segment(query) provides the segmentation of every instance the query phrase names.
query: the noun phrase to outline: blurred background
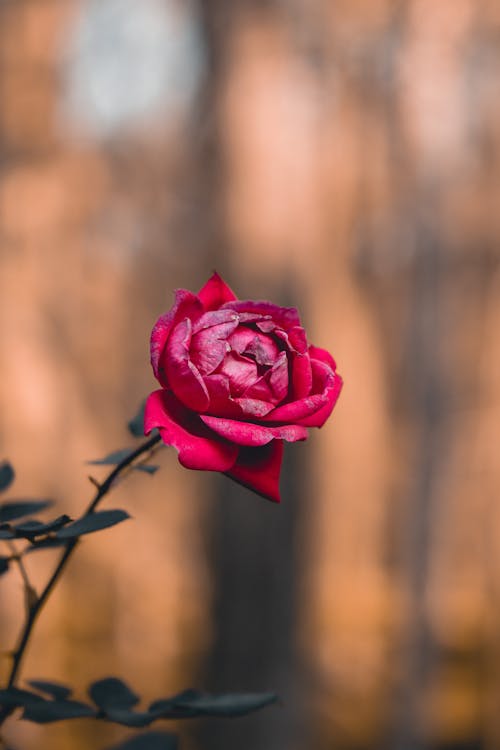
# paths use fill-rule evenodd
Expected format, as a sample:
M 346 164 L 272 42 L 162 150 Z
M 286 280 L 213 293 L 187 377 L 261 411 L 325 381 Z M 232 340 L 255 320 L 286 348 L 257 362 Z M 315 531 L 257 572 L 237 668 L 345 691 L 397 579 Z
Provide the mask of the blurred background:
M 306 444 L 289 446 L 280 506 L 271 505 L 223 478 L 181 469 L 172 450 L 160 452 L 161 469 L 153 478 L 138 474 L 116 489 L 105 507 L 125 507 L 135 519 L 84 541 L 38 624 L 22 677 L 52 679 L 77 685 L 80 697 L 89 681 L 112 674 L 123 677 L 149 701 L 193 685 L 208 690 L 277 690 L 283 704 L 243 719 L 182 723 L 181 750 L 495 750 L 500 747 L 500 346 L 500 1 L 487 0 L 2 0 L 0 4 L 0 405 L 1 451 L 18 469 L 13 497 L 53 497 L 58 512 L 79 515 L 92 491 L 85 462 L 133 443 L 125 424 L 155 385 L 149 366 L 148 338 L 155 319 L 171 305 L 174 288 L 199 289 L 215 267 L 241 298 L 267 298 L 299 307 L 311 341 L 333 352 L 346 384 L 332 420 Z M 127 732 L 83 721 L 43 727 L 10 721 L 5 734 L 16 750 L 103 749 Z M 22 587 L 15 570 L 0 580 L 0 647 L 11 648 L 20 624 Z M 33 556 L 29 572 L 40 585 L 55 562 L 49 551 Z

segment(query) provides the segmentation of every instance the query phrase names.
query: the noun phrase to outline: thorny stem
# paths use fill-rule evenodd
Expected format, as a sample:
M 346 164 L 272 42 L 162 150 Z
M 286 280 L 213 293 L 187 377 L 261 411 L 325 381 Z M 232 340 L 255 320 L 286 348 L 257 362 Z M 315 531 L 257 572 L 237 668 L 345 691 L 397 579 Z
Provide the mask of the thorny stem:
M 53 573 L 39 596 L 31 602 L 27 610 L 26 620 L 17 645 L 13 653 L 13 661 L 6 688 L 14 687 L 26 649 L 35 624 L 43 607 L 64 570 L 80 539 L 76 538 L 68 542 Z M 155 434 L 127 456 L 111 471 L 102 484 L 98 484 L 95 495 L 86 510 L 84 516 L 91 515 L 119 477 L 126 473 L 138 458 L 151 452 L 161 439 L 159 435 Z M 0 707 L 0 727 L 15 708 L 11 706 Z

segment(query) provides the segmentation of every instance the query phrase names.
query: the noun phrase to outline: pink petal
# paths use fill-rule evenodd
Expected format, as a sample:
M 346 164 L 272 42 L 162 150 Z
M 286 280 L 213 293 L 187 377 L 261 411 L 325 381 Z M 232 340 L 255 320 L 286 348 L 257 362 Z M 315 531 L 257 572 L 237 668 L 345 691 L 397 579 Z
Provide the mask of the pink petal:
M 189 348 L 191 339 L 191 321 L 187 318 L 178 324 L 170 334 L 165 351 L 161 359 L 161 364 L 164 364 L 169 384 L 177 397 L 190 409 L 197 411 L 205 411 L 209 404 L 209 397 L 207 389 L 197 368 L 190 360 Z
M 227 326 L 226 331 L 226 337 L 237 327 L 240 321 L 239 315 L 235 312 L 231 310 L 217 310 L 206 312 L 198 318 L 196 322 L 193 326 L 193 335 L 194 335 L 205 329 L 222 326 Z
M 266 377 L 271 387 L 275 399 L 278 403 L 284 399 L 287 395 L 289 386 L 288 367 L 288 359 L 286 353 L 282 352 L 279 358 L 266 375 Z
M 263 418 L 263 422 L 279 422 L 299 424 L 306 426 L 318 426 L 308 419 L 307 423 L 303 420 L 310 417 L 324 407 L 329 405 L 334 397 L 335 401 L 339 394 L 334 395 L 338 386 L 337 377 L 328 366 L 318 360 L 311 360 L 312 382 L 311 393 L 305 397 L 279 406 Z
M 198 297 L 206 310 L 215 310 L 222 306 L 223 304 L 237 299 L 234 293 L 218 274 L 215 271 L 210 278 L 198 293 Z
M 230 349 L 227 338 L 237 327 L 239 322 L 238 315 L 232 311 L 220 310 L 206 313 L 200 317 L 193 327 L 193 333 L 190 348 L 190 355 L 193 362 L 199 370 L 201 374 L 206 375 L 210 374 L 216 370 Z
M 283 442 L 279 440 L 274 440 L 266 445 L 258 448 L 242 448 L 240 452 L 236 463 L 226 475 L 269 500 L 280 503 L 279 482 L 280 472 L 283 455 Z
M 257 313 L 271 318 L 274 323 L 287 330 L 295 326 L 300 326 L 300 320 L 298 312 L 295 308 L 287 308 L 281 307 L 267 301 L 239 300 L 226 303 L 223 307 L 226 309 L 231 309 L 243 313 Z
M 274 404 L 256 399 L 242 398 L 233 398 L 230 393 L 228 379 L 223 375 L 214 374 L 203 378 L 208 391 L 210 399 L 210 404 L 206 412 L 214 416 L 227 417 L 242 419 L 246 416 L 257 417 L 261 417 L 266 415 L 274 408 Z
M 321 348 L 310 345 L 308 350 L 311 358 L 312 359 L 318 360 L 329 366 L 334 373 L 336 370 L 336 362 L 328 351 Z
M 166 344 L 170 332 L 175 324 L 183 318 L 188 317 L 192 319 L 198 318 L 203 311 L 202 305 L 196 296 L 187 290 L 179 289 L 175 293 L 175 299 L 174 304 L 170 310 L 158 319 L 152 331 L 150 345 L 151 359 L 154 375 L 163 385 L 167 386 L 165 375 L 160 364 L 160 360 Z
M 266 444 L 275 438 L 293 442 L 306 439 L 308 435 L 306 428 L 298 425 L 289 425 L 268 427 L 268 426 L 222 418 L 211 416 L 205 414 L 200 416 L 201 420 L 211 429 L 218 434 L 231 442 L 244 446 L 261 446 Z
M 327 390 L 327 403 L 321 408 L 313 414 L 300 420 L 300 424 L 306 427 L 322 427 L 331 414 L 340 394 L 343 384 L 342 378 L 336 373 L 333 387 Z
M 231 351 L 225 358 L 219 369 L 219 373 L 225 375 L 228 379 L 230 386 L 231 393 L 236 396 L 240 395 L 251 385 L 258 379 L 256 362 L 241 356 Z
M 311 363 L 308 354 L 297 354 L 293 356 L 292 363 L 292 376 L 293 396 L 295 400 L 302 399 L 310 394 L 312 385 L 312 376 Z
M 153 428 L 158 428 L 163 442 L 176 448 L 179 454 L 179 462 L 187 468 L 192 469 L 218 471 L 225 472 L 233 466 L 238 454 L 238 448 L 219 438 L 202 424 L 198 416 L 183 407 L 171 393 L 162 389 L 154 392 L 147 399 L 145 410 L 145 433 L 149 434 Z

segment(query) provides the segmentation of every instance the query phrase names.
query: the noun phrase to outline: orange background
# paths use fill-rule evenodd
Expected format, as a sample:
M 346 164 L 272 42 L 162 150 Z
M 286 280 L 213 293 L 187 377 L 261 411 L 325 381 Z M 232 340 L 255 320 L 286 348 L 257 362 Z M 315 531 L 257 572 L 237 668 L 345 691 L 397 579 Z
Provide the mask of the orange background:
M 84 541 L 37 627 L 22 676 L 72 683 L 81 698 L 89 681 L 111 674 L 125 677 L 148 701 L 192 685 L 212 690 L 278 690 L 284 704 L 236 722 L 196 722 L 179 726 L 183 749 L 314 750 L 500 748 L 500 654 L 499 480 L 500 399 L 500 148 L 500 3 L 496 0 L 305 0 L 272 2 L 206 0 L 198 6 L 140 0 L 155 13 L 168 6 L 198 28 L 204 49 L 198 90 L 180 106 L 156 98 L 141 113 L 123 114 L 103 132 L 93 122 L 91 107 L 67 109 L 76 85 L 77 32 L 91 3 L 68 0 L 5 0 L 0 7 L 0 375 L 1 451 L 18 469 L 12 497 L 54 497 L 58 512 L 79 515 L 91 493 L 85 461 L 133 443 L 124 425 L 153 386 L 147 340 L 156 317 L 170 306 L 174 287 L 197 290 L 215 267 L 242 298 L 267 298 L 299 307 L 311 341 L 333 352 L 346 386 L 331 421 L 305 445 L 290 446 L 280 507 L 272 506 L 221 478 L 185 471 L 169 449 L 160 454 L 161 471 L 152 478 L 135 474 L 108 499 L 105 507 L 125 507 L 134 520 Z M 4 735 L 21 750 L 104 748 L 127 732 L 88 721 L 40 727 L 10 720 Z M 10 648 L 20 623 L 22 586 L 14 571 L 0 580 L 0 647 Z M 40 585 L 55 560 L 48 551 L 29 560 L 31 576 Z M 128 81 L 118 75 L 115 86 L 127 95 Z M 113 25 L 102 48 L 113 51 Z M 141 26 L 130 25 L 131 38 L 140 40 Z

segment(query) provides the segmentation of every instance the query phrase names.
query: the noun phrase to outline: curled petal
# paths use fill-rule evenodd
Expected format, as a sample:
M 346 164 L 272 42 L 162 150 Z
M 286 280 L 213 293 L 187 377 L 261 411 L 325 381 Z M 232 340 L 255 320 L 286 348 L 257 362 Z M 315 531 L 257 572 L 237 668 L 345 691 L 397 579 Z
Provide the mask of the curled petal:
M 273 327 L 277 325 L 282 327 L 286 331 L 296 326 L 300 326 L 300 319 L 296 308 L 287 308 L 276 305 L 267 301 L 239 300 L 226 303 L 223 307 L 226 309 L 231 309 L 243 313 L 257 313 L 263 316 L 270 316 Z
M 170 333 L 175 324 L 182 319 L 188 317 L 192 320 L 196 320 L 203 312 L 203 308 L 199 299 L 193 294 L 187 290 L 179 289 L 175 293 L 175 299 L 174 304 L 170 310 L 159 318 L 152 331 L 150 344 L 151 362 L 155 377 L 159 380 L 162 385 L 169 386 L 165 379 L 165 374 L 161 366 L 160 360 Z
M 327 390 L 327 396 L 325 405 L 312 414 L 300 420 L 300 424 L 306 427 L 322 427 L 330 415 L 339 397 L 343 384 L 342 378 L 336 373 L 333 386 Z
M 283 442 L 279 440 L 274 440 L 264 446 L 256 448 L 241 448 L 237 461 L 233 467 L 225 473 L 229 477 L 259 494 L 265 498 L 274 502 L 280 503 L 279 482 L 283 453 Z
M 331 371 L 329 366 L 318 360 L 311 360 L 312 378 L 312 392 L 304 398 L 281 405 L 264 417 L 262 421 L 268 423 L 292 423 L 310 427 L 320 425 L 316 423 L 322 418 L 323 411 L 316 417 L 312 417 L 325 408 L 330 414 L 339 395 L 342 384 L 340 377 Z M 325 422 L 324 418 L 321 425 Z
M 171 333 L 161 360 L 164 364 L 170 386 L 179 400 L 189 408 L 195 411 L 205 411 L 209 404 L 209 395 L 201 375 L 195 365 L 191 362 L 189 350 L 191 339 L 191 321 L 187 318 L 178 324 Z
M 211 277 L 198 293 L 198 297 L 201 301 L 205 310 L 217 310 L 225 303 L 236 300 L 236 296 L 230 288 L 215 271 Z
M 336 362 L 328 351 L 324 349 L 310 345 L 308 350 L 311 358 L 320 361 L 329 366 L 334 373 L 336 370 Z
M 231 442 L 244 446 L 262 446 L 274 439 L 279 439 L 294 442 L 306 439 L 308 435 L 306 427 L 297 425 L 269 426 L 210 416 L 205 414 L 200 416 L 201 420 L 211 429 L 218 434 Z
M 249 416 L 253 418 L 266 416 L 274 407 L 274 404 L 257 399 L 245 398 L 233 398 L 230 393 L 228 380 L 224 375 L 218 374 L 214 374 L 203 378 L 210 397 L 210 403 L 206 413 L 216 416 L 243 419 Z
M 238 454 L 238 447 L 220 438 L 207 428 L 195 414 L 184 408 L 171 393 L 163 389 L 153 392 L 147 399 L 145 410 L 145 433 L 149 434 L 153 428 L 158 428 L 163 442 L 176 448 L 179 454 L 179 462 L 187 468 L 192 469 L 226 472 L 234 465 Z

